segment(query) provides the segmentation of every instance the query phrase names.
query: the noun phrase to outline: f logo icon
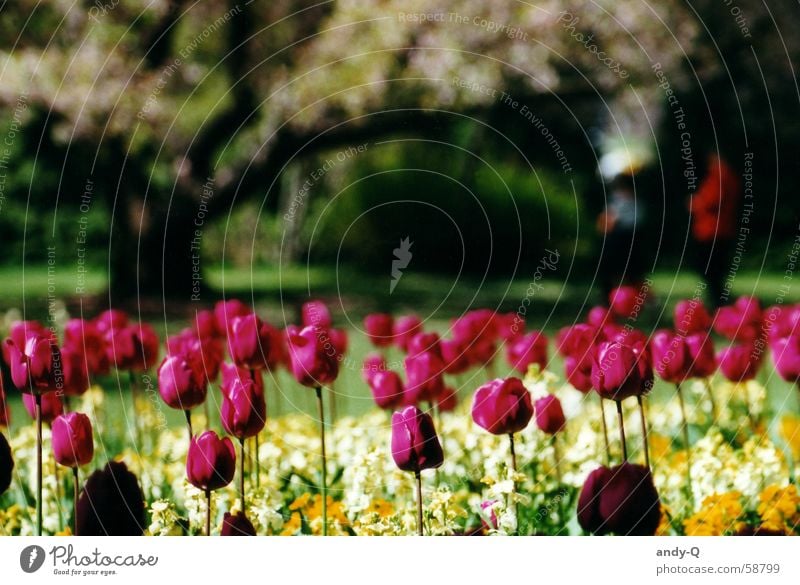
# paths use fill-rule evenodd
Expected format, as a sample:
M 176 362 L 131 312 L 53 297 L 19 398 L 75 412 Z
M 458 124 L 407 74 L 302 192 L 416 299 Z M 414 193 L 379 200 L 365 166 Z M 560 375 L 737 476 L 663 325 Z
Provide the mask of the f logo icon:
M 45 560 L 45 551 L 41 546 L 35 545 L 30 545 L 23 549 L 20 555 L 20 565 L 22 570 L 27 573 L 33 573 L 41 568 Z

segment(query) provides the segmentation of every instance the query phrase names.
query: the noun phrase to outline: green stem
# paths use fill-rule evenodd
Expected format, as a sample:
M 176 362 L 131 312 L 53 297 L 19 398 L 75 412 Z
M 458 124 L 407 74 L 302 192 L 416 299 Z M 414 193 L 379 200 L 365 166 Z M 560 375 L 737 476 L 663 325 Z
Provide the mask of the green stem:
M 211 504 L 212 506 L 211 497 L 211 490 L 206 489 L 207 508 L 206 515 L 206 535 L 211 537 Z
M 704 380 L 708 395 L 710 400 L 712 412 L 712 424 L 716 423 L 718 416 L 718 410 L 712 386 L 708 377 L 707 376 Z
M 35 392 L 35 410 L 37 430 L 37 482 L 36 486 L 37 490 L 36 510 L 37 524 L 37 536 L 41 536 L 43 531 L 42 480 L 42 400 L 40 392 Z
M 683 423 L 682 428 L 683 440 L 685 444 L 687 472 L 687 488 L 689 492 L 690 501 L 693 502 L 693 493 L 691 471 L 691 453 L 689 439 L 689 430 L 684 397 L 681 386 L 680 384 L 676 384 L 676 387 L 679 400 Z
M 73 474 L 73 535 L 78 536 L 77 519 L 77 511 L 79 496 L 79 470 L 77 466 L 72 468 Z
M 646 417 L 642 395 L 637 395 L 637 399 L 640 412 L 643 441 L 643 449 L 646 468 L 650 469 L 649 446 Z
M 322 501 L 323 531 L 323 536 L 327 536 L 327 481 L 326 458 L 325 433 L 324 410 L 322 388 L 318 386 L 316 389 L 320 426 L 321 458 L 322 458 L 321 469 L 321 493 Z
M 420 471 L 416 471 L 415 474 L 416 484 L 417 506 L 417 515 L 418 535 L 423 537 L 423 508 L 422 497 L 421 476 Z
M 624 424 L 624 419 L 622 407 L 621 400 L 616 400 L 617 409 L 618 417 L 618 421 L 622 451 L 622 458 L 623 462 L 627 461 L 628 457 L 625 435 Z
M 610 466 L 610 444 L 608 431 L 607 422 L 605 418 L 604 401 L 603 397 L 598 393 L 600 408 L 600 415 L 602 422 L 603 433 L 606 455 L 606 464 Z
M 242 508 L 242 512 L 246 515 L 245 492 L 245 442 L 244 438 L 239 438 L 240 446 L 240 493 Z
M 187 425 L 188 429 L 189 437 L 190 442 L 191 442 L 193 435 L 193 430 L 191 418 L 191 414 L 190 410 L 186 409 L 188 410 L 184 410 Z

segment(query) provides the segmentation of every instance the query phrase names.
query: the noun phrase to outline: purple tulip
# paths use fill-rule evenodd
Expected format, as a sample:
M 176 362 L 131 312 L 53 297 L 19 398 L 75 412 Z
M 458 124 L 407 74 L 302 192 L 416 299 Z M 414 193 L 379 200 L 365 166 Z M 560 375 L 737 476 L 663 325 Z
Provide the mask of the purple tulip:
M 314 327 L 326 330 L 332 328 L 332 319 L 331 314 L 327 306 L 321 301 L 316 300 L 303 303 L 301 310 L 301 322 L 304 327 Z
M 754 347 L 750 344 L 735 344 L 724 348 L 719 351 L 717 355 L 717 361 L 721 372 L 727 379 L 733 382 L 740 382 L 754 379 L 760 366 L 760 359 L 755 355 Z
M 591 378 L 594 389 L 604 398 L 615 400 L 622 400 L 630 396 L 646 394 L 652 388 L 653 378 L 652 369 L 643 350 L 639 350 L 616 341 L 599 343 L 596 347 L 593 358 Z
M 236 458 L 233 444 L 228 437 L 220 439 L 214 431 L 207 431 L 198 436 L 192 437 L 187 456 L 186 470 L 189 482 L 200 490 L 211 491 L 222 488 L 231 482 L 235 473 Z
M 404 392 L 403 383 L 400 377 L 396 372 L 390 370 L 388 371 L 380 371 L 371 376 L 369 384 L 375 402 L 379 408 L 386 409 L 392 409 L 400 407 L 404 404 Z
M 264 428 L 266 421 L 266 404 L 263 392 L 252 379 L 236 377 L 231 384 L 222 384 L 223 401 L 220 412 L 222 424 L 226 431 L 240 440 L 255 436 Z
M 694 333 L 707 332 L 711 326 L 712 320 L 704 304 L 698 299 L 693 299 L 689 300 L 682 300 L 677 303 L 674 310 L 674 329 L 684 335 L 688 335 Z
M 220 536 L 255 536 L 256 534 L 255 528 L 243 512 L 238 512 L 234 515 L 227 512 L 224 515 L 222 526 L 220 532 Z
M 796 334 L 778 339 L 773 342 L 771 348 L 775 368 L 781 378 L 789 382 L 796 383 L 800 380 L 800 334 Z
M 425 469 L 438 468 L 443 462 L 443 452 L 431 416 L 421 411 L 415 406 L 408 406 L 401 411 L 395 412 L 392 417 L 392 431 L 391 448 L 394 461 L 400 470 L 418 473 Z
M 63 413 L 63 404 L 60 397 L 57 392 L 49 392 L 41 395 L 41 411 L 42 421 L 49 424 L 57 417 Z M 31 394 L 26 393 L 22 395 L 24 407 L 32 419 L 36 421 L 35 406 L 35 396 Z
M 556 396 L 550 394 L 538 399 L 534 403 L 535 418 L 538 428 L 545 433 L 552 435 L 557 433 L 564 429 L 566 425 L 566 421 L 562 407 L 560 402 Z
M 434 401 L 444 389 L 444 365 L 441 359 L 432 352 L 424 352 L 408 357 L 404 361 L 404 366 L 406 373 L 406 384 L 405 395 L 407 404 L 419 404 L 424 401 Z
M 142 536 L 145 525 L 145 499 L 135 475 L 128 470 L 124 462 L 111 461 L 101 470 L 95 470 L 88 479 L 78 501 L 76 518 L 77 533 L 83 536 Z
M 393 333 L 394 318 L 389 314 L 377 313 L 367 315 L 364 319 L 364 329 L 371 343 L 377 347 L 389 347 L 393 342 L 392 331 Z
M 171 408 L 181 410 L 190 410 L 204 402 L 207 392 L 207 382 L 203 373 L 192 368 L 186 358 L 182 355 L 174 355 L 166 358 L 158 369 L 158 387 L 159 393 L 166 404 Z
M 412 337 L 422 330 L 422 324 L 418 317 L 414 315 L 402 316 L 395 320 L 392 333 L 395 345 L 402 350 L 406 352 L 409 341 Z
M 53 341 L 52 337 L 39 334 L 33 334 L 28 336 L 23 346 L 9 338 L 5 342 L 8 349 L 12 381 L 16 387 L 24 392 L 34 392 L 41 393 L 56 390 L 63 385 L 63 376 L 61 372 L 61 362 L 60 351 Z
M 668 330 L 662 329 L 654 334 L 650 342 L 654 370 L 663 380 L 676 384 L 684 381 L 691 375 L 692 363 L 691 356 L 686 344 L 685 338 Z
M 91 462 L 94 453 L 92 425 L 87 415 L 75 412 L 71 412 L 54 419 L 52 423 L 52 448 L 55 460 L 60 465 L 73 468 L 86 465 Z
M 474 422 L 491 433 L 496 435 L 516 433 L 526 428 L 534 413 L 530 394 L 520 379 L 513 377 L 505 379 L 495 379 L 478 388 L 473 398 L 472 415 Z
M 541 332 L 534 331 L 528 334 L 520 336 L 508 342 L 506 355 L 509 365 L 520 373 L 525 374 L 531 364 L 538 364 L 541 369 L 544 369 L 547 363 L 547 350 L 548 340 Z
M 339 374 L 339 358 L 335 348 L 331 347 L 326 348 L 322 336 L 325 330 L 320 330 L 313 326 L 308 326 L 300 330 L 294 326 L 289 326 L 287 330 L 289 346 L 289 356 L 291 363 L 291 370 L 296 380 L 301 384 L 308 387 L 319 387 L 333 382 Z

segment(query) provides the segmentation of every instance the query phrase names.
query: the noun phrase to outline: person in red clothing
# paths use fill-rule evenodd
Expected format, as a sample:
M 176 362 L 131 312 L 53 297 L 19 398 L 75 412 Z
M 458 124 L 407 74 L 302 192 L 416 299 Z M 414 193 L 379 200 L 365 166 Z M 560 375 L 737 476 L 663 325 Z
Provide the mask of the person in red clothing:
M 697 191 L 690 199 L 691 231 L 696 249 L 694 256 L 696 268 L 706 278 L 711 305 L 716 306 L 721 303 L 722 288 L 726 273 L 732 244 L 736 234 L 738 213 L 741 196 L 741 183 L 738 176 L 728 163 L 714 152 L 708 156 L 706 174 Z

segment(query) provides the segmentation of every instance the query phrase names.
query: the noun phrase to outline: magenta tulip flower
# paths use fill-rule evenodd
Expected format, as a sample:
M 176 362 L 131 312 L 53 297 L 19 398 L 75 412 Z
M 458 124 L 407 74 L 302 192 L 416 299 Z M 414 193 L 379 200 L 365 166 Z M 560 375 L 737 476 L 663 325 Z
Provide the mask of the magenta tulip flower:
M 676 305 L 674 311 L 674 329 L 685 336 L 693 333 L 706 332 L 710 329 L 712 322 L 711 316 L 703 303 L 698 299 L 689 299 L 679 301 Z
M 609 295 L 609 306 L 614 315 L 624 319 L 634 316 L 634 312 L 639 301 L 639 293 L 636 287 L 628 286 L 620 286 L 611 291 Z
M 439 467 L 443 462 L 443 452 L 431 416 L 414 406 L 408 406 L 402 410 L 395 412 L 392 417 L 392 434 L 391 445 L 392 457 L 400 470 L 418 473 L 423 470 Z
M 534 403 L 535 418 L 538 428 L 545 433 L 553 435 L 563 430 L 566 425 L 566 421 L 562 407 L 560 402 L 556 396 L 550 394 L 538 399 Z
M 42 422 L 50 424 L 57 417 L 63 413 L 63 404 L 61 399 L 57 392 L 49 392 L 41 395 L 41 418 Z M 35 422 L 36 418 L 36 399 L 35 395 L 26 393 L 22 395 L 23 405 L 30 416 Z
M 377 347 L 387 347 L 393 344 L 393 332 L 394 318 L 389 314 L 377 313 L 367 315 L 364 319 L 364 329 L 371 343 Z
M 321 335 L 324 331 L 311 326 L 305 327 L 301 330 L 291 325 L 287 330 L 289 346 L 289 354 L 292 372 L 296 380 L 301 384 L 308 387 L 319 387 L 335 381 L 339 371 L 339 360 L 336 350 L 332 347 L 326 348 Z
M 62 346 L 62 351 L 69 350 L 84 357 L 89 374 L 102 375 L 109 374 L 110 366 L 104 335 L 98 328 L 96 322 L 82 319 L 70 319 L 65 326 L 64 335 L 64 342 Z
M 227 512 L 224 515 L 222 526 L 220 532 L 220 536 L 255 536 L 256 532 L 254 526 L 245 515 L 241 511 L 233 515 Z
M 538 364 L 541 369 L 544 369 L 547 363 L 547 338 L 540 332 L 534 331 L 528 334 L 520 336 L 508 342 L 506 355 L 509 365 L 520 373 L 525 374 L 531 364 Z
M 423 352 L 412 356 L 407 357 L 404 361 L 406 376 L 405 397 L 408 404 L 419 404 L 424 401 L 434 401 L 444 388 L 444 365 L 441 359 L 432 352 Z
M 213 431 L 208 431 L 192 438 L 188 451 L 186 468 L 188 481 L 196 487 L 204 491 L 211 491 L 219 489 L 229 484 L 234 478 L 236 458 L 233 445 L 229 437 L 221 438 Z
M 60 371 L 61 358 L 59 349 L 53 342 L 51 337 L 38 334 L 33 334 L 26 339 L 24 345 L 20 346 L 10 338 L 5 342 L 8 349 L 12 381 L 17 388 L 24 392 L 42 393 L 56 390 L 63 386 L 63 376 Z
M 204 402 L 207 392 L 207 380 L 202 372 L 192 368 L 184 355 L 174 355 L 165 358 L 158 370 L 158 387 L 159 393 L 164 401 L 170 408 L 188 411 Z
M 707 332 L 697 332 L 687 336 L 685 340 L 686 347 L 691 361 L 690 366 L 690 373 L 691 377 L 705 378 L 710 376 L 717 370 L 717 364 L 714 349 L 713 340 Z
M 627 397 L 645 394 L 652 388 L 653 380 L 652 369 L 643 350 L 637 350 L 633 347 L 617 342 L 617 341 L 599 343 L 596 347 L 593 360 L 591 378 L 594 389 L 604 398 L 620 401 Z
M 224 336 L 227 335 L 234 318 L 239 317 L 243 317 L 252 314 L 254 310 L 238 299 L 231 299 L 226 301 L 218 301 L 214 307 L 214 315 L 216 323 L 216 328 L 220 335 Z
M 232 360 L 240 367 L 256 370 L 264 369 L 267 365 L 267 358 L 270 350 L 269 345 L 273 338 L 268 329 L 262 336 L 262 322 L 255 313 L 244 316 L 233 317 L 228 330 L 228 350 Z
M 718 310 L 713 323 L 714 330 L 729 340 L 746 343 L 754 342 L 760 336 L 762 329 L 762 313 L 759 301 L 754 297 L 742 296 L 733 305 L 722 307 Z
M 86 465 L 90 463 L 94 454 L 92 426 L 89 417 L 83 413 L 71 412 L 55 418 L 52 423 L 52 446 L 54 458 L 58 464 L 72 468 Z
M 195 319 L 193 325 L 193 330 L 200 339 L 215 338 L 223 336 L 226 331 L 218 329 L 218 325 L 214 311 L 205 309 L 207 310 L 200 310 L 195 313 Z
M 442 353 L 440 336 L 434 332 L 420 332 L 411 337 L 407 345 L 407 352 L 410 357 L 421 353 L 430 352 L 440 359 L 442 358 Z
M 113 365 L 119 370 L 138 372 L 147 370 L 155 364 L 159 354 L 159 341 L 154 329 L 148 324 L 143 323 L 120 328 L 110 329 L 106 334 L 106 349 L 109 361 Z
M 650 348 L 655 372 L 665 381 L 678 384 L 686 380 L 691 375 L 692 363 L 691 356 L 685 342 L 685 338 L 668 330 L 662 329 L 654 334 L 650 342 Z
M 63 379 L 63 392 L 68 396 L 79 396 L 86 392 L 89 387 L 89 375 L 87 367 L 87 361 L 84 355 L 76 352 L 70 348 L 63 348 L 61 351 L 61 364 Z
M 387 365 L 384 357 L 380 353 L 372 352 L 366 355 L 361 370 L 362 379 L 368 384 L 374 375 L 379 372 L 387 370 Z
M 444 365 L 444 369 L 447 374 L 456 375 L 464 372 L 468 370 L 471 364 L 470 359 L 470 355 L 466 348 L 460 341 L 444 339 L 440 341 L 440 348 Z
M 595 306 L 588 312 L 586 320 L 587 324 L 597 328 L 601 328 L 609 324 L 614 322 L 614 315 L 608 308 L 601 306 Z
M 382 409 L 392 409 L 397 408 L 403 405 L 405 401 L 403 383 L 401 377 L 395 372 L 390 370 L 377 372 L 371 376 L 369 384 L 373 397 L 377 406 Z
M 534 413 L 530 394 L 520 379 L 513 377 L 505 379 L 495 379 L 478 388 L 473 397 L 472 416 L 475 423 L 491 433 L 496 435 L 511 434 L 521 431 L 528 425 Z
M 395 345 L 405 352 L 409 342 L 412 337 L 422 330 L 422 324 L 418 317 L 414 315 L 402 316 L 395 320 L 392 334 Z
M 760 364 L 760 360 L 756 355 L 754 348 L 751 344 L 734 344 L 720 350 L 717 355 L 717 359 L 720 371 L 729 380 L 733 382 L 738 382 L 751 380 L 755 378 Z
M 788 382 L 797 383 L 800 378 L 800 334 L 794 334 L 775 340 L 771 346 L 772 354 L 775 368 L 781 378 Z
M 572 386 L 584 394 L 592 390 L 591 372 L 592 370 L 592 361 L 591 356 L 582 359 L 578 357 L 568 356 L 564 358 L 565 377 Z
M 266 404 L 263 392 L 252 379 L 236 377 L 231 384 L 222 384 L 223 400 L 220 413 L 223 426 L 227 432 L 240 440 L 255 436 L 264 428 L 266 421 Z
M 636 535 L 641 536 L 654 535 L 659 525 L 661 516 L 659 495 L 654 485 L 649 468 L 625 462 L 613 468 L 600 467 L 589 474 L 580 493 L 577 510 L 578 521 L 583 529 L 598 535 L 613 533 L 619 535 Z
M 301 310 L 301 322 L 304 327 L 314 327 L 327 330 L 331 328 L 333 324 L 331 314 L 327 306 L 321 301 L 316 300 L 303 303 Z
M 129 326 L 129 318 L 126 312 L 118 309 L 110 309 L 105 311 L 104 311 L 94 319 L 94 324 L 102 334 L 114 329 L 121 329 Z

